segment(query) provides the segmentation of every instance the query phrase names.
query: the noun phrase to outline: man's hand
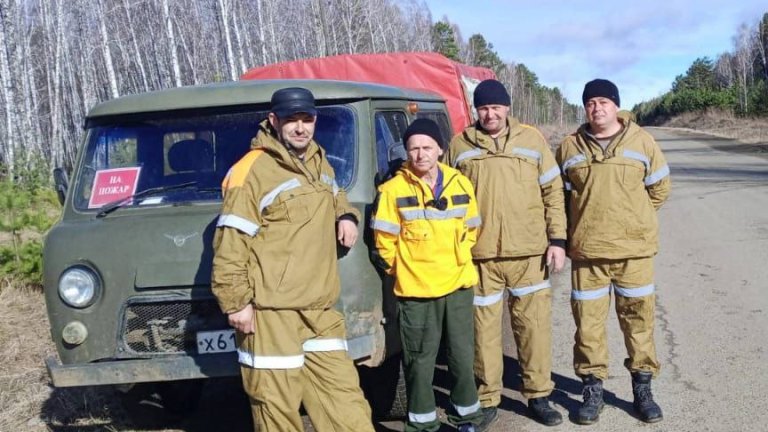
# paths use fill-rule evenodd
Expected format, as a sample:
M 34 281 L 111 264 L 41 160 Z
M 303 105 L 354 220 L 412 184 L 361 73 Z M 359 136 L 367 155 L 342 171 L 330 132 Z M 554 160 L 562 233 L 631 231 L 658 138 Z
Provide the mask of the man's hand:
M 345 219 L 338 220 L 338 231 L 337 238 L 340 243 L 347 248 L 351 248 L 355 243 L 357 239 L 358 235 L 358 230 L 357 226 L 353 221 Z
M 254 333 L 254 327 L 253 320 L 254 312 L 252 304 L 248 303 L 244 308 L 237 312 L 228 314 L 228 322 L 231 327 L 244 334 L 250 334 Z
M 564 268 L 565 262 L 565 249 L 558 246 L 551 245 L 547 248 L 546 255 L 546 262 L 547 266 L 549 266 L 552 273 L 556 273 L 560 271 Z

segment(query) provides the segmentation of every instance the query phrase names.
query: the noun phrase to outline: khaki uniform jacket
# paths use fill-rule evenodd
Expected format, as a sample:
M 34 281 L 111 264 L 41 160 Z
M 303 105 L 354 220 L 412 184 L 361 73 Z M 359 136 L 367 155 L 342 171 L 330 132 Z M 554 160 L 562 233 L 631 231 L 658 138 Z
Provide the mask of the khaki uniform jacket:
M 400 297 L 435 298 L 444 296 L 464 287 L 470 287 L 478 283 L 478 275 L 472 261 L 471 249 L 476 240 L 476 231 L 481 222 L 472 186 L 467 178 L 448 166 L 438 164 L 443 174 L 443 189 L 440 196 L 446 199 L 447 206 L 442 210 L 426 204 L 435 198 L 430 186 L 405 167 L 401 168 L 394 177 L 379 187 L 380 193 L 372 221 L 377 251 L 385 263 L 387 273 L 396 275 L 395 294 Z
M 336 221 L 341 215 L 352 214 L 359 222 L 360 214 L 347 203 L 345 192 L 337 186 L 333 169 L 328 162 L 323 151 L 314 140 L 310 143 L 303 161 L 294 156 L 277 138 L 265 119 L 248 153 L 230 169 L 222 184 L 224 199 L 214 239 L 212 290 L 224 313 L 237 312 L 251 302 L 256 308 L 281 309 L 325 309 L 331 307 L 338 299 L 340 288 L 336 257 Z
M 550 240 L 566 240 L 566 232 L 563 187 L 559 168 L 545 139 L 537 129 L 521 123 L 510 115 L 508 119 L 508 132 L 497 138 L 498 144 L 484 131 L 476 126 L 470 126 L 452 139 L 444 160 L 467 176 L 474 186 L 483 223 L 473 255 L 477 259 L 525 257 L 540 255 L 545 252 Z
M 605 150 L 586 132 L 587 124 L 581 126 L 577 132 L 565 138 L 556 153 L 570 197 L 568 201 L 569 233 L 569 256 L 575 260 L 640 258 L 654 256 L 658 250 L 658 226 L 656 210 L 664 203 L 670 192 L 669 168 L 663 154 L 652 136 L 640 128 L 636 123 L 620 120 L 625 125 L 623 131 L 611 141 Z

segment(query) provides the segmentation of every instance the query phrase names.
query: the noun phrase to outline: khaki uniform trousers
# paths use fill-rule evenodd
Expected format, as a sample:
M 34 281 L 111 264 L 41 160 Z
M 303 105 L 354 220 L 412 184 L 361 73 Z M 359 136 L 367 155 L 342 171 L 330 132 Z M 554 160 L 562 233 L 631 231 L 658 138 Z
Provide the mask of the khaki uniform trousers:
M 574 350 L 574 365 L 575 373 L 580 376 L 592 375 L 604 381 L 608 375 L 608 363 L 609 357 L 607 341 L 606 322 L 611 300 L 611 289 L 615 296 L 615 308 L 628 355 L 624 362 L 625 367 L 631 371 L 644 371 L 651 372 L 656 376 L 660 368 L 656 354 L 654 337 L 655 297 L 653 257 L 631 259 L 572 261 L 572 289 L 571 304 L 576 326 Z
M 342 314 L 333 309 L 323 310 L 255 310 L 254 326 L 256 334 L 245 336 L 238 334 L 239 344 L 238 352 L 244 389 L 249 396 L 255 429 L 262 432 L 283 431 L 304 431 L 299 409 L 302 403 L 315 429 L 319 432 L 333 431 L 340 432 L 373 431 L 370 407 L 360 388 L 358 374 L 346 351 L 345 328 Z
M 475 361 L 474 366 L 480 400 L 483 407 L 499 406 L 501 398 L 503 371 L 503 353 L 502 326 L 504 291 L 509 290 L 508 304 L 522 378 L 522 395 L 527 399 L 548 396 L 554 387 L 551 377 L 551 348 L 552 344 L 551 311 L 552 296 L 544 256 L 480 260 L 475 262 L 480 278 L 480 283 L 475 290 Z

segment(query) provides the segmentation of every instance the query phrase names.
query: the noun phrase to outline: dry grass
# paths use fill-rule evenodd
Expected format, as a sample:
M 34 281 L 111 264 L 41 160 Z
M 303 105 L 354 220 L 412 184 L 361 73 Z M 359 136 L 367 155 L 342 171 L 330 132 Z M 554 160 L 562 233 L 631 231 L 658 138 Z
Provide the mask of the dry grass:
M 0 383 L 0 431 L 82 431 L 126 430 L 114 426 L 114 418 L 127 417 L 120 413 L 122 406 L 116 399 L 114 390 L 108 387 L 88 387 L 72 389 L 55 389 L 51 387 L 44 365 L 44 358 L 55 354 L 55 349 L 51 341 L 43 296 L 40 291 L 17 285 L 5 279 L 0 286 Z M 118 424 L 126 425 L 124 421 L 119 420 Z
M 703 132 L 720 137 L 733 139 L 749 145 L 751 149 L 760 152 L 768 152 L 768 118 L 764 117 L 750 118 L 737 117 L 729 112 L 714 110 L 708 110 L 702 112 L 686 113 L 668 120 L 661 126 L 679 128 L 699 132 Z

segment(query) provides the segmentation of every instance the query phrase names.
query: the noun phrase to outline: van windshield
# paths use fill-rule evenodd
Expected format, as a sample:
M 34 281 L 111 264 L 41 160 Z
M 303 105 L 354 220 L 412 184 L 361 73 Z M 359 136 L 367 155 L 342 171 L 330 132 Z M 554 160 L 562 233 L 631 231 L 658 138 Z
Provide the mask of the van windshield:
M 267 112 L 255 110 L 224 113 L 219 110 L 209 114 L 199 111 L 173 115 L 156 113 L 102 120 L 89 129 L 84 158 L 76 177 L 74 204 L 80 210 L 94 210 L 123 199 L 128 207 L 194 202 L 221 201 L 221 182 L 231 166 L 249 151 L 251 139 L 257 134 L 259 123 L 267 116 Z M 318 117 L 314 139 L 325 149 L 329 162 L 333 166 L 339 186 L 346 189 L 352 183 L 356 154 L 356 129 L 353 110 L 345 106 L 325 106 L 318 108 Z M 126 198 L 149 189 L 156 189 L 162 193 L 152 193 L 133 200 Z

